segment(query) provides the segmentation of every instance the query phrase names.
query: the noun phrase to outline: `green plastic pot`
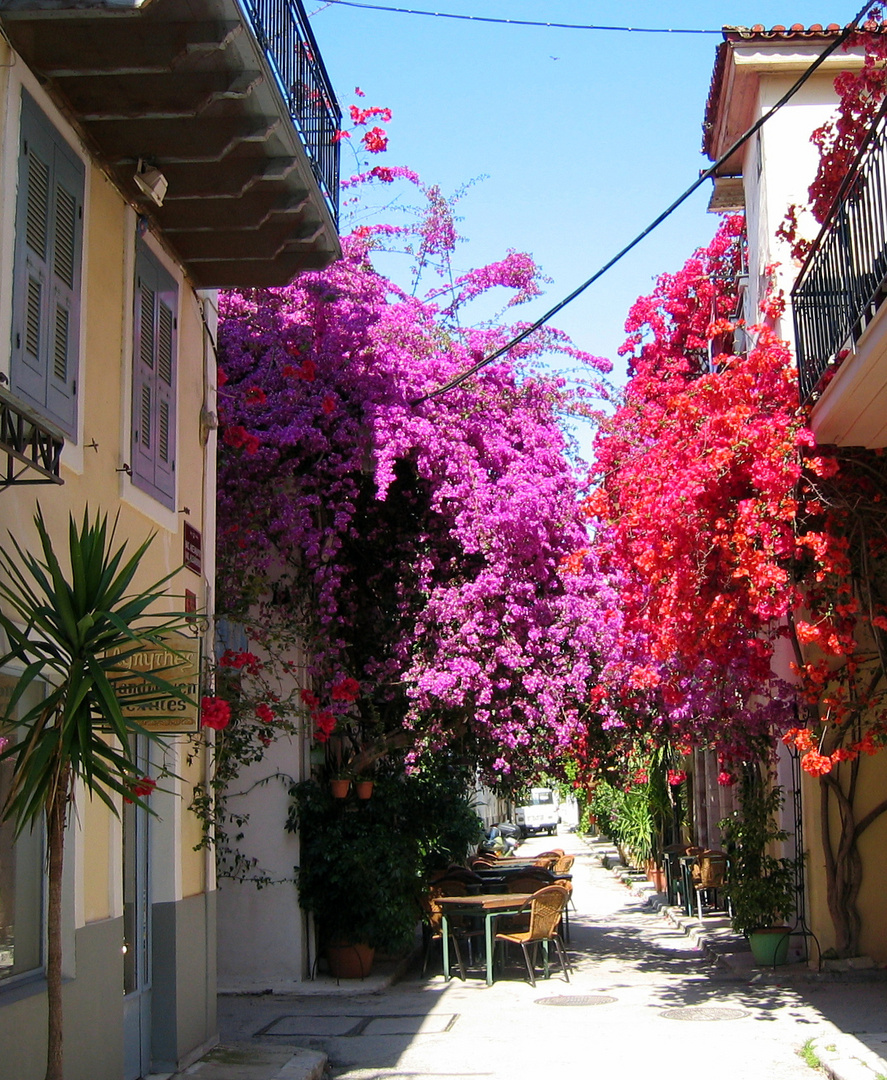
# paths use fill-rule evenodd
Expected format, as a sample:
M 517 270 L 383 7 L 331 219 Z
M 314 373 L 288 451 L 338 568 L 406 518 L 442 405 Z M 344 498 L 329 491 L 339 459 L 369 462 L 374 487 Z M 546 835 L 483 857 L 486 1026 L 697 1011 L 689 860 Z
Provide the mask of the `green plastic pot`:
M 758 965 L 769 967 L 782 965 L 787 962 L 790 937 L 789 928 L 784 926 L 760 928 L 749 933 L 748 938 L 752 953 Z

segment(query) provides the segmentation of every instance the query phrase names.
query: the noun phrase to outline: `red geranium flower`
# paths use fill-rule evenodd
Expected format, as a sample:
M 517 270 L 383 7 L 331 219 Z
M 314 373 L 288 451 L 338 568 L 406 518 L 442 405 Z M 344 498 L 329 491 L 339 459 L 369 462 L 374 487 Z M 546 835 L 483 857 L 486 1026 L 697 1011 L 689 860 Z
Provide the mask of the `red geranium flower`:
M 202 697 L 201 702 L 201 725 L 216 730 L 222 730 L 228 726 L 231 716 L 230 704 L 223 699 L 216 697 Z

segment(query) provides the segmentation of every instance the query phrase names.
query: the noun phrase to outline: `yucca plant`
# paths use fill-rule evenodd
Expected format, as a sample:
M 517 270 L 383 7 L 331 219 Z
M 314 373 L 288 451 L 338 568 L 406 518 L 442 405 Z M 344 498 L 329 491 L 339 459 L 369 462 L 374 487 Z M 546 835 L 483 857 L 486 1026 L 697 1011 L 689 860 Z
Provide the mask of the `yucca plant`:
M 127 592 L 154 535 L 149 536 L 127 559 L 125 543 L 115 549 L 116 521 L 109 531 L 107 515 L 92 519 L 87 509 L 78 528 L 72 515 L 69 520 L 67 577 L 54 551 L 54 545 L 39 507 L 34 520 L 40 544 L 39 554 L 24 550 L 12 536 L 10 548 L 0 549 L 0 603 L 0 627 L 6 634 L 8 651 L 0 657 L 0 668 L 12 664 L 20 672 L 0 726 L 15 733 L 0 757 L 13 763 L 10 788 L 0 811 L 0 821 L 14 821 L 16 835 L 45 821 L 48 877 L 47 934 L 48 1046 L 46 1080 L 63 1080 L 63 1039 L 61 983 L 61 893 L 65 828 L 79 781 L 118 815 L 116 794 L 145 807 L 137 792 L 140 770 L 131 750 L 130 735 L 141 733 L 157 738 L 124 714 L 114 688 L 132 676 L 125 665 L 147 643 L 161 644 L 161 636 L 185 628 L 181 613 L 153 614 L 150 609 L 167 594 L 165 587 L 171 573 L 144 591 Z M 168 668 L 144 677 L 151 689 L 147 695 L 126 698 L 127 704 L 168 695 L 185 699 L 183 691 L 162 677 Z M 38 682 L 47 686 L 47 695 L 17 718 L 15 713 L 28 688 Z

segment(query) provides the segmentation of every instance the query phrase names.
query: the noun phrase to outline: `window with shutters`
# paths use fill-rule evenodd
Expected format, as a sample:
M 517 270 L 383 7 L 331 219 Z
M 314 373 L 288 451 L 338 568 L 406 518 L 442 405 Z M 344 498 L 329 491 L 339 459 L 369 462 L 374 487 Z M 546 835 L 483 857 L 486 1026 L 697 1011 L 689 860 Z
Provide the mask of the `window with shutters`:
M 175 508 L 175 414 L 177 310 L 178 297 L 175 282 L 141 241 L 137 250 L 134 298 L 133 398 L 132 419 L 132 474 L 134 483 L 170 508 Z
M 82 163 L 25 90 L 22 94 L 13 289 L 12 345 L 10 375 L 11 389 L 72 437 L 76 435 L 82 222 L 85 169 Z

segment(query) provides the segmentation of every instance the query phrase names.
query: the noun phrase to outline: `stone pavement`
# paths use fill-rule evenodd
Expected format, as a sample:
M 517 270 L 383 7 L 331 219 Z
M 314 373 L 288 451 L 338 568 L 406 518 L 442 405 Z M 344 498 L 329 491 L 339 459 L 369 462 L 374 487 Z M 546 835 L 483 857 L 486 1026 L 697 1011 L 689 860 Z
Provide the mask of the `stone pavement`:
M 648 1068 L 660 1080 L 685 1080 L 688 1074 L 717 1072 L 718 1080 L 809 1080 L 815 1062 L 836 1080 L 886 1080 L 887 983 L 880 971 L 818 976 L 798 964 L 763 973 L 722 920 L 706 917 L 704 924 L 678 916 L 645 884 L 625 876 L 624 867 L 605 868 L 614 853 L 602 842 L 561 835 L 556 843 L 578 854 L 573 875 L 578 911 L 572 915 L 570 951 L 575 970 L 569 986 L 557 971 L 531 988 L 516 961 L 488 989 L 478 969 L 445 985 L 436 966 L 423 977 L 417 964 L 405 972 L 385 967 L 366 980 L 340 983 L 324 976 L 284 994 L 219 996 L 220 1047 L 180 1074 L 174 1080 L 335 1080 L 451 1080 L 456 1076 L 489 1080 L 532 1080 L 549 1073 L 611 1077 Z M 548 847 L 556 842 L 542 838 L 524 844 L 524 853 Z
M 585 841 L 597 862 L 610 871 L 636 896 L 644 899 L 651 908 L 661 912 L 693 942 L 700 951 L 722 968 L 750 984 L 794 987 L 822 1009 L 831 1029 L 810 1038 L 809 1055 L 818 1060 L 821 1070 L 835 1080 L 887 1080 L 887 971 L 875 967 L 871 961 L 825 962 L 822 972 L 812 969 L 804 962 L 800 938 L 792 941 L 796 961 L 772 970 L 758 968 L 745 939 L 732 931 L 729 918 L 721 916 L 688 917 L 682 909 L 668 906 L 666 896 L 656 893 L 652 884 L 629 871 L 620 863 L 618 851 L 602 837 Z M 810 947 L 815 961 L 815 946 Z

